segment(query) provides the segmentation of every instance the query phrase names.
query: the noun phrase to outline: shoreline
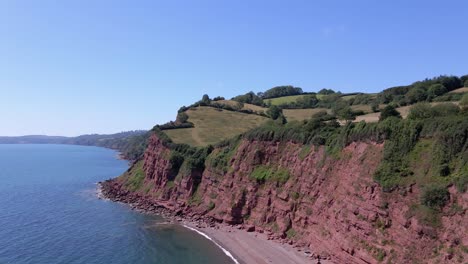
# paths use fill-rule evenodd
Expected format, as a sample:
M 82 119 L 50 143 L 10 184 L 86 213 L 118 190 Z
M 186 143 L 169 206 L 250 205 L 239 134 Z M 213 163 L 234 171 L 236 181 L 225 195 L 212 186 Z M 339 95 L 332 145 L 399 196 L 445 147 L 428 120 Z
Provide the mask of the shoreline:
M 189 226 L 185 224 L 180 224 L 183 226 L 188 229 L 196 232 L 212 242 L 223 251 L 223 253 L 233 260 L 234 263 L 236 264 L 240 264 L 240 263 L 232 254 L 232 253 L 219 244 L 214 240 L 210 237 L 204 233 L 195 228 Z
M 274 264 L 295 263 L 299 264 L 306 263 L 317 263 L 324 264 L 332 262 L 314 254 L 307 248 L 300 248 L 290 244 L 273 239 L 266 234 L 246 229 L 241 225 L 231 225 L 215 222 L 211 219 L 207 219 L 200 216 L 183 215 L 180 211 L 174 212 L 159 204 L 149 204 L 148 201 L 140 200 L 138 194 L 126 193 L 125 195 L 112 193 L 108 188 L 103 188 L 103 181 L 97 184 L 97 193 L 99 198 L 126 204 L 133 210 L 146 214 L 152 214 L 162 216 L 170 223 L 180 225 L 199 234 L 210 240 L 237 264 L 245 263 Z

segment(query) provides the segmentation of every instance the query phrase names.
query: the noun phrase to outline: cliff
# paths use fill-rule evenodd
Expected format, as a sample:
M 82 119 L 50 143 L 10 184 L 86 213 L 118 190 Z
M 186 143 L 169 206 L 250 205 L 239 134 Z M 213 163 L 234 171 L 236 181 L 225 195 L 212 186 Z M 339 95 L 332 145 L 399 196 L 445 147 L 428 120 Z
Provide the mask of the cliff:
M 154 133 L 150 139 L 143 159 L 136 163 L 123 176 L 103 183 L 104 192 L 114 200 L 143 203 L 147 208 L 161 206 L 177 214 L 235 225 L 240 225 L 249 230 L 268 233 L 272 239 L 307 247 L 320 256 L 328 256 L 336 263 L 454 263 L 468 259 L 467 249 L 468 237 L 466 210 L 468 206 L 468 193 L 459 191 L 453 186 L 448 189 L 450 193 L 449 200 L 438 215 L 420 205 L 421 190 L 415 183 L 386 193 L 374 180 L 374 174 L 383 158 L 384 143 L 369 141 L 352 142 L 337 152 L 329 153 L 324 146 L 313 146 L 287 142 L 247 140 L 242 138 L 225 145 L 208 150 L 202 162 L 196 158 L 203 154 L 193 152 L 182 157 Z M 417 153 L 424 164 L 426 152 Z

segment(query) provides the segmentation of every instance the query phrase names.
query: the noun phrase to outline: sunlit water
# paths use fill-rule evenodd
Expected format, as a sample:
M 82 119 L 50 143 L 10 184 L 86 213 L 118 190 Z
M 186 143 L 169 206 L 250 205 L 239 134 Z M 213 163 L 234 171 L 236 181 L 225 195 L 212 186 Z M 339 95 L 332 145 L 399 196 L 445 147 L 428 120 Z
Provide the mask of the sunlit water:
M 117 176 L 127 169 L 126 161 L 118 160 L 114 151 L 102 148 L 60 145 L 0 145 L 0 263 L 92 263 L 204 263 L 233 263 L 230 259 L 212 242 L 193 231 L 178 225 L 165 225 L 162 218 L 141 214 L 131 210 L 125 205 L 99 199 L 96 195 L 96 182 Z

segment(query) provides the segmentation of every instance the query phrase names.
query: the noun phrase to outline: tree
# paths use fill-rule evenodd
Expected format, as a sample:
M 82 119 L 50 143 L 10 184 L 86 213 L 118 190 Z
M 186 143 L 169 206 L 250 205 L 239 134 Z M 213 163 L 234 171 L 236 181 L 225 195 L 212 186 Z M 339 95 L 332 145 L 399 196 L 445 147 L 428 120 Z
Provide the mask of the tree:
M 232 98 L 232 100 L 239 102 L 257 105 L 259 106 L 263 106 L 264 104 L 262 99 L 253 92 L 252 91 L 243 95 L 235 96 L 237 97 Z
M 215 97 L 211 100 L 216 101 L 225 100 L 225 98 L 221 96 L 217 96 Z
M 468 75 L 464 75 L 460 77 L 461 82 L 464 84 L 464 87 L 468 87 L 467 84 L 468 86 L 467 80 L 468 82 Z
M 317 93 L 319 94 L 326 95 L 335 93 L 335 91 L 331 89 L 328 89 L 324 88 L 322 89 Z
M 209 105 L 211 102 L 211 100 L 207 94 L 204 94 L 202 98 L 201 103 L 203 103 L 205 105 Z
M 346 106 L 336 111 L 336 114 L 338 118 L 344 120 L 348 121 L 353 120 L 356 118 L 354 113 L 351 108 L 352 107 Z
M 445 94 L 447 91 L 446 87 L 444 85 L 440 84 L 434 84 L 430 86 L 427 93 L 428 94 L 428 98 L 432 100 L 434 98 L 441 95 Z
M 271 105 L 268 109 L 267 111 L 267 115 L 274 120 L 278 119 L 281 115 L 282 117 L 282 109 L 275 105 Z
M 316 106 L 319 101 L 316 96 L 315 94 L 308 94 L 301 97 L 296 100 L 297 105 L 302 108 L 312 108 L 316 107 Z
M 281 97 L 283 96 L 298 95 L 303 93 L 303 92 L 302 88 L 296 87 L 289 85 L 285 86 L 280 86 L 274 87 L 268 90 L 263 93 L 259 93 L 258 96 L 264 99 L 271 98 Z
M 374 113 L 379 111 L 379 106 L 378 101 L 373 101 L 371 104 L 371 109 L 373 113 L 374 111 Z
M 460 78 L 459 78 L 455 76 L 442 76 L 438 78 L 437 78 L 440 84 L 444 85 L 447 89 L 449 91 L 462 87 L 463 83 Z
M 422 101 L 426 100 L 427 96 L 427 94 L 425 90 L 421 88 L 412 88 L 414 89 L 410 89 L 406 96 L 405 96 L 408 103 L 411 104 Z
M 401 114 L 396 110 L 394 106 L 390 105 L 387 105 L 381 112 L 379 120 L 382 121 L 389 117 L 394 117 L 401 118 Z

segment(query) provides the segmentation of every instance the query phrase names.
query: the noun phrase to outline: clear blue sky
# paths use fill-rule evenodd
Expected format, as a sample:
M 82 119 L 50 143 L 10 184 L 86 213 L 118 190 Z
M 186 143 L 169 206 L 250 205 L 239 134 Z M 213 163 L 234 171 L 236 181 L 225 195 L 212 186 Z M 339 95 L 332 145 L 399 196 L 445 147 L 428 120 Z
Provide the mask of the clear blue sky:
M 76 135 L 86 133 L 108 133 L 137 129 L 150 129 L 153 125 L 174 119 L 178 108 L 200 99 L 204 93 L 229 97 L 250 91 L 262 91 L 277 85 L 290 84 L 301 87 L 307 91 L 316 91 L 324 87 L 347 92 L 357 91 L 376 92 L 388 87 L 442 74 L 468 75 L 468 1 L 347 1 L 251 1 L 146 1 L 88 0 L 66 1 L 4 0 L 0 5 L 0 135 L 48 134 L 53 135 Z

